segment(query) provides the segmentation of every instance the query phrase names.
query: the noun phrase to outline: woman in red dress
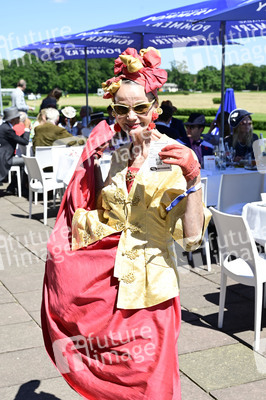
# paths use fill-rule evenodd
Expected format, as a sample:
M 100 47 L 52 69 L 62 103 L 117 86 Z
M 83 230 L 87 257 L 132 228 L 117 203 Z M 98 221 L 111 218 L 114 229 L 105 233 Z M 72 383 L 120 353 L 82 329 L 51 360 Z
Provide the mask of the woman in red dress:
M 129 48 L 115 61 L 115 77 L 104 83 L 105 98 L 111 98 L 116 122 L 114 128 L 117 133 L 121 129 L 129 135 L 132 141 L 114 152 L 108 177 L 103 183 L 97 159 L 101 156 L 101 147 L 113 137 L 115 131 L 103 121 L 93 131 L 82 154 L 81 161 L 66 191 L 54 229 L 48 243 L 48 254 L 44 282 L 42 312 L 42 324 L 45 346 L 52 360 L 71 387 L 86 399 L 113 400 L 177 400 L 181 399 L 177 346 L 177 342 L 181 321 L 180 303 L 174 240 L 178 241 L 187 251 L 199 246 L 210 215 L 203 206 L 200 185 L 200 168 L 193 151 L 156 131 L 154 121 L 159 115 L 157 90 L 166 82 L 167 73 L 160 68 L 160 55 L 153 47 L 139 52 Z

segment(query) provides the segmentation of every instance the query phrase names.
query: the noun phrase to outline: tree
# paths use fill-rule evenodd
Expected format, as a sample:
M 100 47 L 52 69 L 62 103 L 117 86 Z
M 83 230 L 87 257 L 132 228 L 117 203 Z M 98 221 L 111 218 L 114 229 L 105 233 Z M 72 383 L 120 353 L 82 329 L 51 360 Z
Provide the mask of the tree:
M 178 62 L 175 61 L 171 63 L 171 69 L 167 70 L 168 74 L 168 82 L 175 83 L 177 84 L 179 89 L 184 90 L 189 90 L 194 88 L 194 76 L 188 72 L 188 69 L 186 61 Z
M 56 86 L 70 93 L 85 93 L 86 86 L 85 79 L 85 60 L 70 60 L 58 63 L 50 61 L 42 62 L 32 54 L 27 54 L 20 58 L 12 61 L 2 60 L 2 67 L 1 75 L 2 83 L 2 87 L 16 87 L 18 80 L 22 78 L 26 80 L 27 84 L 27 92 L 41 93 L 44 94 L 48 93 Z M 113 73 L 114 59 L 92 59 L 88 61 L 89 91 L 95 93 L 98 87 L 101 87 L 101 83 L 107 80 Z
M 220 73 L 215 66 L 207 66 L 199 71 L 197 75 L 196 83 L 196 87 L 198 90 L 211 91 L 219 91 L 221 83 L 220 82 Z

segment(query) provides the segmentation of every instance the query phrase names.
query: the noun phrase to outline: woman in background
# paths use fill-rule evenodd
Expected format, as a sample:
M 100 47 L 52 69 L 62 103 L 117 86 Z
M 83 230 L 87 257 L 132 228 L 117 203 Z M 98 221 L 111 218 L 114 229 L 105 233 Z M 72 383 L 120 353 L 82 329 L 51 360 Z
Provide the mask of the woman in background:
M 253 142 L 259 139 L 257 135 L 253 133 L 253 126 L 251 117 L 251 113 L 243 109 L 235 109 L 230 113 L 228 121 L 230 125 L 233 129 L 233 134 L 225 139 L 225 143 L 228 143 L 229 148 L 232 147 L 235 149 L 235 157 L 234 161 L 238 162 L 250 156 L 254 160 L 254 155 L 252 147 Z
M 57 103 L 62 95 L 63 91 L 57 88 L 55 88 L 46 96 L 48 97 L 44 98 L 42 102 L 40 108 L 40 112 L 42 109 L 51 108 L 56 108 L 57 110 Z

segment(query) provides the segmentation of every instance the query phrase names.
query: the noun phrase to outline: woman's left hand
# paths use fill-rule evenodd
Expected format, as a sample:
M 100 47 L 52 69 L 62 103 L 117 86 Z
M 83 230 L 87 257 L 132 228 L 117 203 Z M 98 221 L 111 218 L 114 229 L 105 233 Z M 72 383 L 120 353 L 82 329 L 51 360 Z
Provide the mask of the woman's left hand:
M 181 167 L 184 176 L 187 182 L 192 180 L 196 178 L 200 173 L 200 166 L 199 162 L 195 159 L 191 150 L 187 146 L 182 145 L 177 142 L 176 144 L 171 144 L 164 147 L 158 154 L 162 161 L 167 164 L 177 165 Z

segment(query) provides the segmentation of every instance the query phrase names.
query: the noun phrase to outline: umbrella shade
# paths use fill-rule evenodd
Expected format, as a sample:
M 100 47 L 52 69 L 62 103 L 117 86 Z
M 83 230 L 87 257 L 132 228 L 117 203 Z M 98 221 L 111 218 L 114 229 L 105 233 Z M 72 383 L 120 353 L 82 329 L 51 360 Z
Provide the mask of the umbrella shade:
M 198 35 L 187 37 L 179 36 L 171 34 L 164 35 L 160 34 L 150 34 L 119 32 L 115 32 L 111 30 L 103 31 L 91 30 L 64 37 L 65 36 L 50 39 L 45 42 L 37 42 L 15 49 L 31 53 L 43 61 L 55 61 L 59 62 L 72 59 L 85 59 L 86 67 L 86 105 L 88 105 L 88 86 L 87 63 L 87 58 L 108 58 L 112 57 L 117 58 L 128 46 L 133 47 L 139 50 L 144 47 L 155 46 L 160 49 L 164 48 L 195 45 L 199 46 L 208 44 L 203 36 Z
M 122 46 L 120 47 L 112 48 L 104 46 L 96 46 L 88 47 L 76 45 L 73 43 L 49 43 L 36 44 L 28 45 L 15 49 L 27 52 L 37 57 L 42 61 L 55 61 L 60 62 L 66 60 L 81 59 L 85 59 L 86 56 L 88 59 L 97 58 L 117 58 L 127 47 Z
M 235 99 L 234 90 L 235 89 L 229 88 L 227 90 L 226 88 L 224 99 L 224 111 L 228 112 L 229 113 L 235 109 L 237 108 Z M 216 115 L 216 119 L 221 110 L 221 105 L 220 105 Z
M 162 49 L 174 47 L 195 46 L 203 46 L 212 44 L 220 44 L 220 38 L 210 43 L 203 35 L 197 34 L 187 37 L 174 34 L 141 33 L 106 31 L 100 31 L 90 30 L 64 37 L 64 36 L 50 39 L 45 42 L 37 42 L 15 49 L 31 53 L 43 61 L 59 61 L 74 59 L 92 58 L 105 58 L 112 57 L 117 58 L 127 47 L 133 47 L 138 50 L 152 46 L 158 49 Z M 228 44 L 237 44 L 229 39 Z
M 227 21 L 225 33 L 230 40 L 254 36 L 263 36 L 263 31 L 266 27 L 266 6 L 263 2 L 255 0 L 251 1 L 243 0 L 213 0 L 211 1 L 206 1 L 154 14 L 130 21 L 122 23 L 109 25 L 101 29 L 125 30 L 135 32 L 171 34 L 186 36 L 201 35 L 207 39 L 210 43 L 216 41 L 220 36 L 220 21 Z
M 150 15 L 142 18 L 114 25 L 110 25 L 101 29 L 113 29 L 117 31 L 125 29 L 128 31 L 166 34 L 168 33 L 187 36 L 191 36 L 197 34 L 205 38 L 209 45 L 220 40 L 222 44 L 222 62 L 221 85 L 221 95 L 222 99 L 221 110 L 222 115 L 221 124 L 221 132 L 224 133 L 224 99 L 225 77 L 225 48 L 226 40 L 232 40 L 240 38 L 263 36 L 266 25 L 266 4 L 261 1 L 255 0 L 212 0 L 190 5 L 159 13 Z

